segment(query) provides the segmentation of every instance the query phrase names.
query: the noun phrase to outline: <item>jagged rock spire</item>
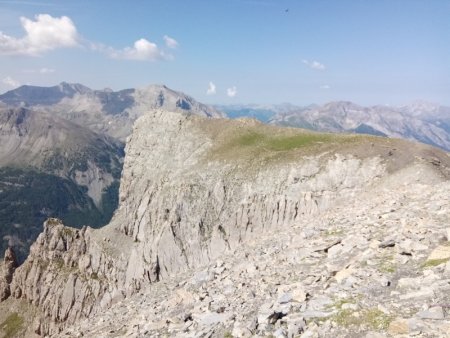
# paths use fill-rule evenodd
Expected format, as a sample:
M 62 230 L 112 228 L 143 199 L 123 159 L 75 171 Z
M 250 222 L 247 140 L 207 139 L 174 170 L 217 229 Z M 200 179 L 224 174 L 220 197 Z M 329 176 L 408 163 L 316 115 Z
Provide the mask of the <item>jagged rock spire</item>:
M 17 263 L 16 256 L 12 248 L 10 246 L 5 252 L 4 256 L 4 260 L 1 267 L 0 274 L 0 301 L 7 299 L 10 295 L 10 284 L 12 280 L 14 272 L 18 265 Z

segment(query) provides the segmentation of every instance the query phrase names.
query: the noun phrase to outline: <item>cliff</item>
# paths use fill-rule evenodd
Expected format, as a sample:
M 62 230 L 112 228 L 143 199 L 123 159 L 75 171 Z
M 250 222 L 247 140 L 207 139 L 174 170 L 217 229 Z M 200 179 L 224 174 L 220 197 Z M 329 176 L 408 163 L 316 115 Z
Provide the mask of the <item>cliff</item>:
M 30 257 L 14 273 L 10 287 L 12 296 L 32 303 L 41 310 L 42 316 L 36 319 L 35 332 L 42 334 L 56 334 L 62 328 L 99 313 L 153 284 L 211 264 L 224 255 L 235 253 L 267 236 L 298 227 L 306 229 L 315 217 L 339 206 L 350 204 L 377 186 L 395 179 L 404 183 L 425 180 L 427 184 L 446 181 L 450 160 L 446 154 L 429 147 L 404 141 L 372 137 L 320 134 L 294 129 L 266 126 L 251 120 L 208 119 L 157 110 L 139 118 L 128 141 L 120 191 L 120 205 L 109 225 L 97 230 L 86 228 L 77 230 L 66 227 L 53 218 L 47 221 L 43 232 L 31 249 Z M 411 174 L 423 170 L 421 176 Z

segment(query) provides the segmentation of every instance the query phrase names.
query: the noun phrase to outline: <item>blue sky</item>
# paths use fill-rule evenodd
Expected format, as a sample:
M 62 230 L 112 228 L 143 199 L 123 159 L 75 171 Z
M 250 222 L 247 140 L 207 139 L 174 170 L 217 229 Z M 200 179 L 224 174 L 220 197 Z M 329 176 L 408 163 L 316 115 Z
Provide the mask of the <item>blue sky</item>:
M 305 0 L 212 0 L 108 1 L 0 0 L 0 93 L 20 84 L 28 84 L 48 86 L 64 81 L 81 83 L 95 89 L 110 88 L 115 90 L 158 83 L 184 92 L 205 103 L 273 103 L 290 102 L 296 104 L 322 103 L 335 100 L 348 100 L 363 104 L 402 104 L 419 99 L 450 105 L 450 0 L 343 0 L 339 1 Z

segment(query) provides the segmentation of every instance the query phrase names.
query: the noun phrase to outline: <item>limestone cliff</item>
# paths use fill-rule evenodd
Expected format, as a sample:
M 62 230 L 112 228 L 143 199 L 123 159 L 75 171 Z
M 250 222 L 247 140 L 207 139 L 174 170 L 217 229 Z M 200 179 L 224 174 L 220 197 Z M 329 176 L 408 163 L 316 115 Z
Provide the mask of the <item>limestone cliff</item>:
M 262 125 L 252 120 L 237 120 L 211 119 L 156 110 L 138 119 L 126 147 L 126 156 L 120 190 L 120 205 L 109 225 L 97 230 L 86 228 L 77 230 L 65 227 L 57 220 L 51 219 L 46 222 L 44 231 L 32 247 L 30 255 L 24 264 L 16 270 L 10 288 L 13 297 L 25 299 L 41 309 L 44 316 L 38 319 L 34 330 L 40 334 L 57 333 L 61 327 L 97 313 L 148 285 L 187 270 L 205 265 L 227 252 L 232 252 L 258 238 L 266 232 L 290 227 L 295 224 L 301 227 L 307 217 L 321 212 L 335 205 L 357 198 L 361 192 L 402 168 L 426 168 L 432 177 L 447 176 L 448 155 L 428 147 L 403 141 L 370 137 L 322 134 Z

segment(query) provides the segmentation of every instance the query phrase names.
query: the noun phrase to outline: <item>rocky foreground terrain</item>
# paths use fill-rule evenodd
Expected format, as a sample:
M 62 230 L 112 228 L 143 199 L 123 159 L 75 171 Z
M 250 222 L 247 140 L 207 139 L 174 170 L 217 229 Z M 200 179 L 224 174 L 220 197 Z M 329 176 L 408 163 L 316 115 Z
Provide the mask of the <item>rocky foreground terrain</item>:
M 156 110 L 138 119 L 127 146 L 119 197 L 119 207 L 109 225 L 97 230 L 87 227 L 80 230 L 66 227 L 58 219 L 49 219 L 24 264 L 14 270 L 12 258 L 5 262 L 1 281 L 0 328 L 11 336 L 112 337 L 232 337 L 266 336 L 285 337 L 445 337 L 450 330 L 449 304 L 450 276 L 449 192 L 450 159 L 447 153 L 424 145 L 398 140 L 366 136 L 322 134 L 263 125 L 253 120 L 210 119 Z

